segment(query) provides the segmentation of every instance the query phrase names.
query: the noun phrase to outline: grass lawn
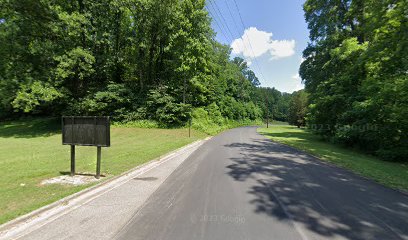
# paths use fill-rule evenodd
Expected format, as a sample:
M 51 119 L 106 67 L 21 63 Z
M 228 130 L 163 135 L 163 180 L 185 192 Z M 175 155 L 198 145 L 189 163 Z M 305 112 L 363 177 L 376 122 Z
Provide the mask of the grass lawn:
M 67 186 L 55 185 L 41 186 L 40 182 L 45 179 L 66 174 L 70 171 L 70 147 L 61 144 L 60 119 L 33 119 L 33 120 L 6 122 L 0 123 L 0 224 L 24 214 L 90 186 L 91 184 L 84 186 Z M 188 138 L 188 129 L 148 129 L 111 127 L 111 148 L 102 148 L 102 174 L 109 176 L 114 176 L 194 141 L 205 137 L 205 134 L 192 130 L 192 137 Z M 96 147 L 76 147 L 76 172 L 82 172 L 95 173 L 96 157 Z
M 406 191 L 408 190 L 408 165 L 401 163 L 387 162 L 366 154 L 331 143 L 321 140 L 321 138 L 304 129 L 300 129 L 296 127 L 287 125 L 274 125 L 269 128 L 259 128 L 258 131 L 274 141 L 289 145 L 305 151 L 333 164 L 346 168 L 360 175 L 374 180 L 386 186 Z

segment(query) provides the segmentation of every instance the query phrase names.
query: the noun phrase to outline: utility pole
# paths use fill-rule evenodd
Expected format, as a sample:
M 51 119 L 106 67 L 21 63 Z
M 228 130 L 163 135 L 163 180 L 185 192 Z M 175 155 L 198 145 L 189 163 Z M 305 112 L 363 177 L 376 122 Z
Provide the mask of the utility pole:
M 267 128 L 269 128 L 269 102 L 268 97 L 266 92 L 265 96 L 266 106 L 267 115 L 266 113 L 267 117 L 266 115 L 267 118 L 266 120 L 267 122 Z

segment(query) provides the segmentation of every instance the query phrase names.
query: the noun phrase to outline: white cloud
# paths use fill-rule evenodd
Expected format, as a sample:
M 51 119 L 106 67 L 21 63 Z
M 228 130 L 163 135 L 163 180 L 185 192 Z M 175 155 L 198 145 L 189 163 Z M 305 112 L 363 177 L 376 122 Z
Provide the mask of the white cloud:
M 297 83 L 294 88 L 293 91 L 298 91 L 304 89 L 304 85 L 301 83 Z
M 292 78 L 293 79 L 298 80 L 296 81 L 301 81 L 301 78 L 298 72 L 297 74 L 293 75 Z
M 250 27 L 249 29 L 246 29 L 242 37 L 234 40 L 231 45 L 233 54 L 241 54 L 244 58 L 249 59 L 253 59 L 261 56 L 269 52 L 271 59 L 278 59 L 287 57 L 291 56 L 295 54 L 295 40 L 273 40 L 272 38 L 273 34 L 263 31 L 261 31 L 254 27 Z
M 298 91 L 302 89 L 304 89 L 304 83 L 303 85 L 302 80 L 299 74 L 298 73 L 294 75 L 293 74 L 292 79 L 294 79 L 295 80 L 293 84 L 291 84 L 292 88 L 290 89 L 293 91 Z
M 280 40 L 275 40 L 271 42 L 271 47 L 270 52 L 272 56 L 272 59 L 277 59 L 282 58 L 289 57 L 295 54 L 295 49 L 294 51 L 295 45 L 295 40 L 286 40 L 278 41 Z

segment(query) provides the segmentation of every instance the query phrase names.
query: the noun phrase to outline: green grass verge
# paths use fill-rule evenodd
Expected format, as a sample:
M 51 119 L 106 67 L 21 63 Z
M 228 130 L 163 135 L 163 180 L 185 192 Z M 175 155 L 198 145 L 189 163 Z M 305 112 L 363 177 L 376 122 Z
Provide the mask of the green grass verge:
M 287 125 L 274 125 L 269 128 L 259 128 L 258 131 L 272 140 L 278 142 L 303 150 L 324 160 L 339 166 L 350 170 L 360 175 L 371 179 L 377 182 L 389 187 L 406 191 L 408 190 L 408 165 L 403 163 L 387 162 L 352 149 L 347 148 L 331 143 L 323 141 L 319 136 L 315 135 L 307 130 Z
M 0 224 L 62 198 L 92 185 L 80 186 L 71 186 L 51 185 L 45 186 L 39 185 L 42 180 L 69 173 L 70 167 L 70 147 L 61 145 L 60 119 L 33 119 L 29 120 L 0 123 Z M 193 130 L 192 138 L 188 138 L 188 129 L 157 129 L 135 128 L 131 126 L 112 126 L 111 131 L 111 148 L 102 148 L 102 173 L 110 177 L 114 176 L 194 141 L 206 137 L 206 134 Z M 76 172 L 83 172 L 94 173 L 96 161 L 96 147 L 77 147 L 76 154 Z

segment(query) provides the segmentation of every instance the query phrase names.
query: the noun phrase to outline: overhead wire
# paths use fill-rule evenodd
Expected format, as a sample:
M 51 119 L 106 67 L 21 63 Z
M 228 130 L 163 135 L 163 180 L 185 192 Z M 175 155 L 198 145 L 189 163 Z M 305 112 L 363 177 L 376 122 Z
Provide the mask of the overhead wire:
M 236 1 L 237 0 L 233 0 L 235 4 L 240 20 L 242 25 L 245 31 L 246 28 L 247 29 L 242 17 L 239 7 Z M 253 57 L 254 61 L 257 66 L 260 73 L 264 79 L 265 80 L 266 80 L 265 75 L 264 76 L 262 69 L 261 71 L 260 65 L 257 59 L 257 58 Z M 248 36 L 247 37 L 247 38 L 251 52 L 252 52 L 253 56 L 255 56 L 255 54 L 250 40 Z M 244 33 L 243 37 L 245 35 Z M 224 0 L 226 1 L 228 0 Z M 244 44 L 245 46 L 245 43 Z
M 228 23 L 221 12 L 220 8 L 216 2 L 217 1 L 211 0 L 209 0 L 210 4 L 214 4 L 213 6 L 218 13 L 221 18 L 221 20 L 225 25 L 228 32 L 232 38 L 233 39 L 235 39 L 234 35 L 230 29 L 228 25 Z
M 220 30 L 221 34 L 224 36 L 227 41 L 231 41 L 230 40 L 227 36 L 222 29 L 223 29 L 214 16 L 208 8 L 207 10 L 210 15 L 212 19 Z
M 225 39 L 231 43 L 236 39 L 230 28 L 228 27 L 228 23 L 222 14 L 220 9 L 217 3 L 213 0 L 208 0 L 209 5 L 208 5 L 207 9 L 210 15 L 219 29 L 221 33 L 225 38 Z M 251 41 L 249 37 L 245 35 L 245 30 L 247 29 L 242 17 L 241 12 L 237 3 L 236 0 L 233 0 L 240 20 L 240 22 L 243 28 L 244 33 L 242 37 L 242 41 L 243 47 L 245 51 L 250 51 L 254 57 L 249 58 L 254 60 L 254 65 L 264 80 L 266 80 L 265 76 L 259 63 L 255 55 Z M 238 33 L 238 37 L 240 35 L 240 31 L 237 23 L 232 12 L 229 3 L 228 5 L 228 0 L 224 0 L 226 4 L 229 13 L 236 29 Z M 208 8 L 211 7 L 212 11 Z M 245 43 L 247 40 L 248 44 Z M 246 41 L 244 40 L 246 36 Z
M 229 43 L 232 43 L 234 38 L 229 29 L 227 25 L 223 20 L 221 16 L 223 15 L 221 13 L 218 9 L 218 12 L 217 11 L 217 9 L 213 4 L 211 0 L 208 0 L 207 9 L 210 15 L 218 27 L 221 33 Z M 219 11 L 220 13 L 220 15 L 218 14 Z
M 238 36 L 240 36 L 240 30 L 237 23 L 236 22 L 231 10 L 231 9 L 228 3 L 228 0 L 226 0 L 224 1 L 226 5 L 230 16 L 234 24 L 236 32 L 238 33 Z
M 231 18 L 234 24 L 236 30 L 238 34 L 238 36 L 241 36 L 241 31 L 235 19 L 230 7 L 228 3 L 228 0 L 226 0 L 224 1 L 226 5 Z M 248 50 L 245 43 L 243 41 L 243 44 L 242 44 L 245 51 L 247 51 Z M 245 32 L 245 29 L 244 30 Z

